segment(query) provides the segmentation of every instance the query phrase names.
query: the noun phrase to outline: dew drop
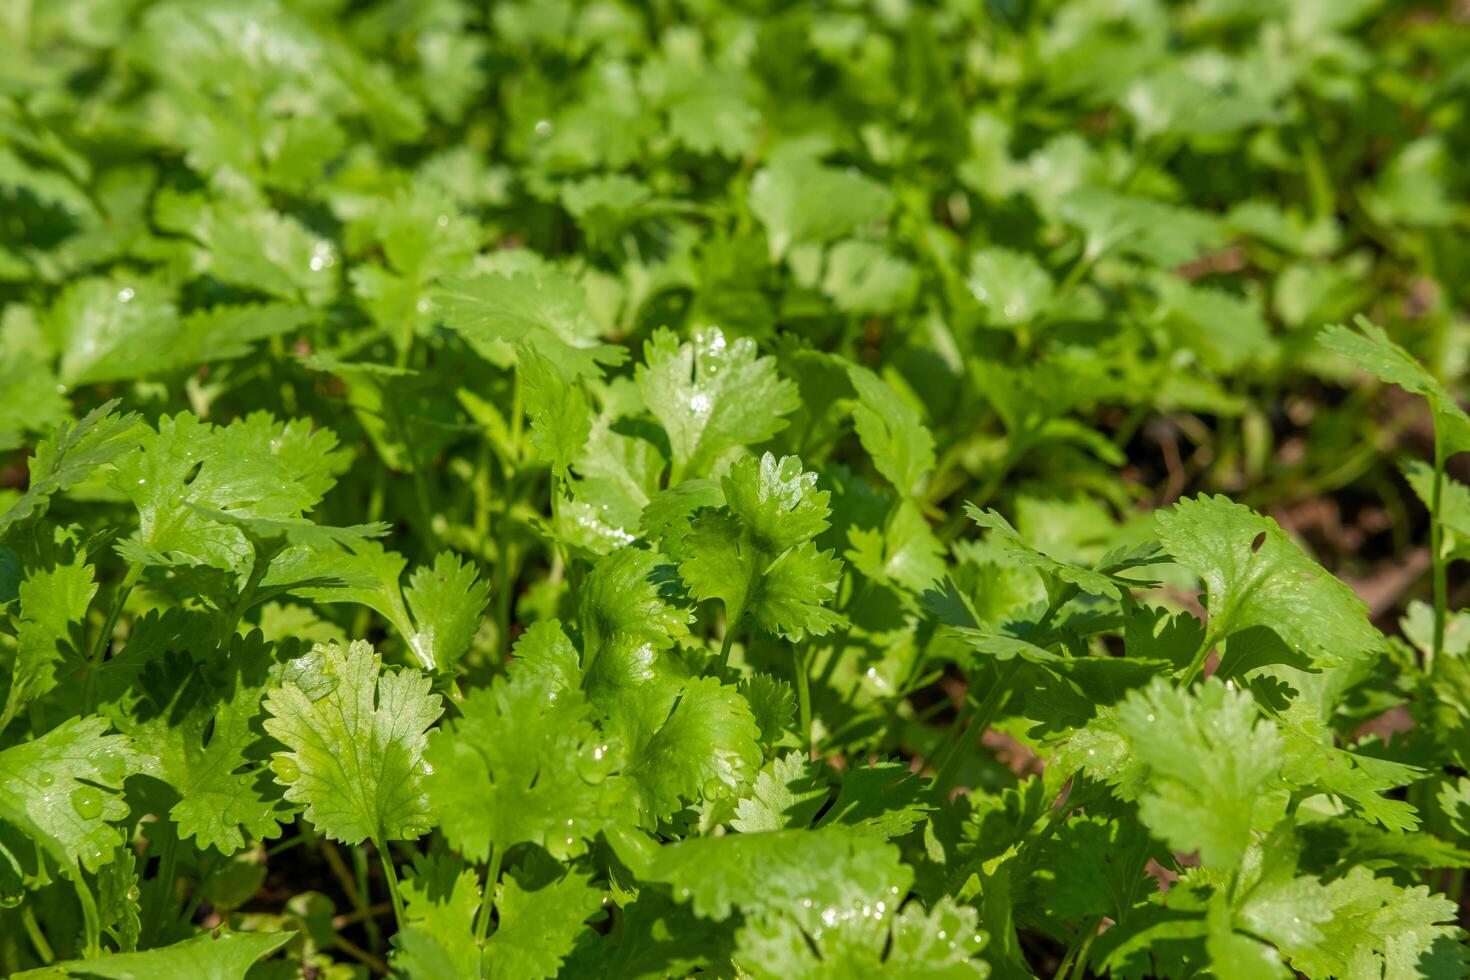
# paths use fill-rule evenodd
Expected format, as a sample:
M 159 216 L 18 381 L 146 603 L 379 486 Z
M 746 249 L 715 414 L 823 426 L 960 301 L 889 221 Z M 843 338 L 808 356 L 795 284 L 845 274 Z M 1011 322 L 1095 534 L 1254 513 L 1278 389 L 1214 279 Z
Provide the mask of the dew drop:
M 703 789 L 703 795 L 707 800 L 722 799 L 729 795 L 729 790 L 727 786 L 717 779 L 711 779 L 705 782 Z
M 24 891 L 5 891 L 0 893 L 0 908 L 8 909 L 18 907 L 24 899 Z
M 534 129 L 537 135 L 544 136 L 549 134 L 552 130 L 552 125 L 550 121 L 545 119 L 541 119 L 536 122 Z
M 135 291 L 131 288 L 127 288 L 125 287 L 117 292 L 117 298 L 119 302 L 126 303 L 132 300 L 135 295 Z
M 280 780 L 288 783 L 296 781 L 300 776 L 300 770 L 298 764 L 292 759 L 284 755 L 277 755 L 271 760 L 270 767 Z
M 140 889 L 136 886 L 131 886 L 126 894 L 127 902 L 135 903 L 139 901 L 141 896 Z
M 54 776 L 48 772 L 40 772 L 37 777 L 37 784 L 42 787 L 48 787 L 54 784 Z
M 95 819 L 100 816 L 103 806 L 103 799 L 101 793 L 95 788 L 88 786 L 82 786 L 71 793 L 70 798 L 71 803 L 78 816 L 85 820 Z
M 576 757 L 575 763 L 578 774 L 584 782 L 595 785 L 602 783 L 606 779 L 608 774 L 606 766 L 603 762 L 606 746 L 598 746 L 591 751 L 580 754 Z

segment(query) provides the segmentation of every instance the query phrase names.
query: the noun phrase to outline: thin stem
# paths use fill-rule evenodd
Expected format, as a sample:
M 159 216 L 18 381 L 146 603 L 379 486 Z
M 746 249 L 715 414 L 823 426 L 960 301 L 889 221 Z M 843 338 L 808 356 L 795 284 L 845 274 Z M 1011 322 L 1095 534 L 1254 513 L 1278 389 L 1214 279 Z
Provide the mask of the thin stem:
M 115 592 L 101 630 L 96 639 L 89 657 L 87 675 L 84 691 L 83 715 L 90 715 L 95 708 L 97 693 L 97 673 L 111 644 L 112 636 L 123 608 L 132 590 L 143 574 L 144 566 L 138 562 L 131 562 L 124 578 Z
M 166 911 L 172 908 L 175 893 L 177 852 L 178 840 L 173 828 L 168 828 L 170 833 L 162 840 L 157 873 L 151 884 L 151 900 L 146 904 L 141 933 L 143 941 L 150 944 L 156 939 Z
M 744 610 L 743 605 L 736 608 L 733 613 L 727 616 L 726 626 L 717 663 L 717 676 L 722 680 L 726 678 L 729 658 L 739 623 L 743 620 Z
M 384 874 L 396 922 L 399 929 L 405 928 L 406 923 L 406 916 L 395 867 L 386 844 L 378 838 L 374 838 L 374 844 L 377 851 Z
M 54 952 L 35 917 L 34 910 L 31 904 L 27 903 L 23 907 L 21 913 L 22 923 L 35 951 L 44 964 L 48 966 L 54 962 L 55 956 Z
M 320 841 L 322 854 L 353 907 L 360 911 L 365 910 L 367 906 L 351 872 L 341 858 L 340 854 L 331 842 L 324 839 Z
M 1067 966 L 1071 965 L 1070 980 L 1080 980 L 1085 976 L 1086 964 L 1090 948 L 1098 933 L 1102 917 L 1098 916 L 1086 924 L 1085 931 L 1074 939 L 1071 947 L 1055 975 L 1059 979 L 1067 977 Z
M 1000 675 L 977 712 L 965 723 L 961 736 L 949 746 L 945 757 L 939 763 L 934 779 L 934 786 L 942 794 L 947 794 L 958 775 L 960 766 L 966 757 L 965 748 L 978 734 L 983 734 L 988 728 L 1022 662 L 1020 658 L 1016 656 L 1001 671 Z
M 198 878 L 189 901 L 178 917 L 179 922 L 186 925 L 191 923 L 195 914 L 204 899 L 206 889 L 219 867 L 219 862 L 214 851 L 205 851 L 204 858 L 205 866 Z
M 936 755 L 937 763 L 935 785 L 948 792 L 947 780 L 955 776 L 963 753 L 959 750 L 972 736 L 977 720 L 983 726 L 977 730 L 982 735 L 998 705 L 998 700 L 1020 667 L 1021 660 L 1015 657 L 1005 669 L 982 706 L 967 719 L 959 718 Z M 1061 608 L 1078 595 L 1081 590 L 1075 585 L 1068 585 L 1054 596 L 1035 626 L 1035 636 L 1039 641 Z M 970 708 L 968 698 L 963 709 Z
M 1430 527 L 1434 612 L 1432 644 L 1425 665 L 1425 673 L 1432 673 L 1436 663 L 1443 651 L 1445 636 L 1447 608 L 1447 565 L 1443 551 L 1443 530 L 1441 521 L 1445 458 L 1440 427 L 1436 422 L 1434 429 L 1434 482 L 1431 494 L 1430 511 L 1431 523 Z
M 487 873 L 481 906 L 477 914 L 475 926 L 477 943 L 483 947 L 488 934 L 490 921 L 492 917 L 496 894 L 504 853 L 503 848 L 492 846 L 491 860 Z
M 83 878 L 81 868 L 77 867 L 74 872 L 72 880 L 83 914 L 85 939 L 84 959 L 95 959 L 101 955 L 100 937 L 101 933 L 100 921 L 95 900 L 90 888 Z
M 812 732 L 812 715 L 808 660 L 803 649 L 799 647 L 793 647 L 794 670 L 799 709 L 800 734 L 810 754 L 813 747 Z
M 338 949 L 367 966 L 376 973 L 386 975 L 388 971 L 388 965 L 384 960 L 337 934 L 333 939 L 333 945 Z
M 1179 687 L 1186 687 L 1191 684 L 1203 669 L 1209 653 L 1217 641 L 1214 631 L 1207 629 L 1206 633 L 1179 682 Z
M 339 930 L 353 924 L 369 919 L 375 919 L 394 910 L 391 902 L 381 902 L 362 910 L 356 910 L 333 917 L 333 928 Z
M 257 549 L 252 562 L 252 566 L 245 585 L 226 615 L 221 625 L 220 644 L 228 644 L 230 636 L 236 631 L 245 614 L 255 599 L 258 589 L 268 570 L 270 562 L 269 558 L 263 559 Z

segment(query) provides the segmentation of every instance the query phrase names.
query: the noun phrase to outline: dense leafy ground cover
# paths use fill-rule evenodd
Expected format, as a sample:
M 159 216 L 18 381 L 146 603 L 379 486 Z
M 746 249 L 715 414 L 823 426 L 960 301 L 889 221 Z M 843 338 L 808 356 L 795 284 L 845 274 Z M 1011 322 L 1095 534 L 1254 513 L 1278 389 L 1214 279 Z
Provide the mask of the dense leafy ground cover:
M 1470 558 L 1470 490 L 1452 478 L 1470 436 L 1455 390 L 1467 353 L 1470 38 L 1464 6 L 1364 0 L 1126 0 L 759 3 L 14 0 L 0 9 L 0 971 L 43 977 L 733 977 L 1461 977 L 1460 900 L 1470 853 L 1470 621 L 1456 560 Z

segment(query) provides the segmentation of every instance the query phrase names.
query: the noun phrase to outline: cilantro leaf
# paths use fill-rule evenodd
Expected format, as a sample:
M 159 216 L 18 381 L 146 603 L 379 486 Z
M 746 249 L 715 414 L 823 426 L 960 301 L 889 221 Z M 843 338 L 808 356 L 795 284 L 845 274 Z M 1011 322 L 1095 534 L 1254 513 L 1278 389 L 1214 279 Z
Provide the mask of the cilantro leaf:
M 779 376 L 774 359 L 759 356 L 754 342 L 745 337 L 728 341 L 719 329 L 698 330 L 691 342 L 680 344 L 673 333 L 660 329 L 645 346 L 643 363 L 636 370 L 637 387 L 646 405 L 667 433 L 672 452 L 670 485 L 677 485 L 687 478 L 707 476 L 720 458 L 735 448 L 765 441 L 787 425 L 783 417 L 800 407 L 795 385 Z
M 433 295 L 434 306 L 448 327 L 461 333 L 482 356 L 492 356 L 497 345 L 526 344 L 572 378 L 599 374 L 601 365 L 617 365 L 626 357 L 623 348 L 599 342 L 599 330 L 580 287 L 564 275 L 548 267 L 509 275 L 497 273 L 445 279 Z
M 135 436 L 140 416 L 135 413 L 117 414 L 118 399 L 98 406 L 74 424 L 63 423 L 54 435 L 40 440 L 28 464 L 30 482 L 26 493 L 0 517 L 0 532 L 30 516 L 54 494 L 66 490 L 90 476 L 98 467 L 108 464 L 136 446 Z
M 1410 354 L 1390 339 L 1383 329 L 1360 317 L 1356 320 L 1357 331 L 1342 325 L 1330 326 L 1323 330 L 1320 339 L 1323 346 L 1350 359 L 1363 369 L 1383 381 L 1425 398 L 1429 403 L 1437 424 L 1441 427 L 1447 453 L 1470 451 L 1470 417 L 1451 393 Z
M 107 733 L 109 726 L 101 717 L 70 718 L 54 729 L 30 741 L 18 743 L 0 751 L 0 818 L 18 828 L 54 859 L 66 874 L 78 864 L 92 873 L 112 859 L 125 838 L 117 826 L 130 812 L 121 792 L 124 778 L 134 770 L 128 737 Z
M 803 471 L 797 457 L 783 457 L 779 462 L 768 452 L 758 461 L 750 456 L 736 462 L 722 482 L 727 508 L 704 511 L 694 519 L 681 545 L 686 554 L 678 569 L 692 595 L 701 600 L 720 599 L 734 624 L 747 612 L 765 632 L 798 638 L 806 633 L 825 634 L 843 621 L 825 605 L 835 596 L 842 563 L 828 551 L 819 551 L 813 539 L 827 527 L 829 492 L 815 490 L 816 475 Z
M 854 410 L 855 427 L 863 446 L 872 458 L 878 471 L 904 496 L 915 496 L 922 490 L 924 482 L 935 466 L 934 441 L 914 407 L 888 384 L 866 369 L 853 365 L 848 368 L 849 377 L 858 396 L 858 403 Z
M 247 835 L 256 839 L 277 838 L 288 812 L 271 789 L 265 787 L 263 739 L 258 734 L 263 699 L 281 656 L 255 631 L 244 637 L 232 635 L 223 662 L 193 663 L 186 657 L 166 657 L 143 668 L 137 683 L 144 696 L 119 727 L 133 738 L 145 771 L 167 782 L 178 796 L 169 813 L 178 825 L 180 838 L 194 838 L 200 848 L 212 847 L 226 855 L 244 848 Z
M 1366 605 L 1347 586 L 1301 552 L 1275 522 L 1221 496 L 1187 499 L 1154 516 L 1155 527 L 1168 553 L 1203 579 L 1208 594 L 1209 614 L 1195 669 L 1213 643 L 1253 626 L 1271 629 L 1291 646 L 1333 665 L 1352 661 L 1377 648 L 1382 640 L 1368 621 Z
M 31 571 L 18 585 L 19 610 L 14 659 L 8 674 L 0 723 L 1 730 L 26 703 L 48 692 L 85 664 L 82 624 L 97 588 L 93 567 L 86 563 L 83 555 L 77 554 L 71 562 Z
M 413 839 L 429 831 L 434 822 L 423 787 L 425 731 L 440 714 L 440 697 L 429 693 L 430 678 L 409 668 L 383 673 L 381 659 L 366 642 L 356 641 L 345 649 L 336 644 L 314 647 L 306 674 L 271 690 L 265 699 L 265 730 L 287 747 L 272 756 L 271 768 L 290 802 L 304 804 L 306 818 L 331 839 L 354 845 L 370 838 L 381 848 L 390 840 Z
M 61 975 L 112 980 L 243 980 L 256 962 L 285 946 L 295 936 L 293 932 L 225 932 L 216 935 L 204 934 L 156 949 L 118 954 L 96 959 L 64 962 L 54 965 Z
M 498 926 L 486 944 L 484 953 L 485 977 L 495 980 L 541 980 L 558 975 L 563 959 L 571 952 L 584 923 L 602 904 L 602 891 L 590 884 L 591 874 L 577 869 L 565 870 L 553 862 L 530 861 L 519 874 L 514 872 L 503 880 L 497 900 Z
M 751 210 L 765 225 L 772 257 L 779 260 L 792 246 L 810 242 L 825 242 L 839 238 L 860 227 L 884 217 L 891 206 L 891 196 L 883 186 L 860 174 L 825 165 L 810 159 L 794 157 L 779 160 L 757 172 L 752 179 L 749 192 Z
M 623 783 L 617 774 L 623 767 L 623 746 L 606 740 L 592 723 L 591 709 L 578 686 L 560 687 L 551 676 L 519 668 L 509 677 L 472 692 L 461 704 L 462 718 L 433 730 L 423 756 L 429 768 L 424 783 L 430 805 L 447 838 L 462 856 L 482 861 L 488 859 L 492 848 L 500 851 L 525 842 L 536 843 L 561 860 L 579 854 L 604 826 L 626 809 Z
M 1206 866 L 1236 867 L 1254 832 L 1268 830 L 1280 816 L 1285 800 L 1270 792 L 1280 785 L 1284 741 L 1273 725 L 1261 718 L 1249 693 L 1230 690 L 1213 679 L 1192 690 L 1176 688 L 1158 677 L 1146 689 L 1130 693 L 1115 709 L 1110 724 L 1125 740 L 1133 758 L 1123 792 L 1138 799 L 1142 821 L 1179 852 L 1198 851 Z

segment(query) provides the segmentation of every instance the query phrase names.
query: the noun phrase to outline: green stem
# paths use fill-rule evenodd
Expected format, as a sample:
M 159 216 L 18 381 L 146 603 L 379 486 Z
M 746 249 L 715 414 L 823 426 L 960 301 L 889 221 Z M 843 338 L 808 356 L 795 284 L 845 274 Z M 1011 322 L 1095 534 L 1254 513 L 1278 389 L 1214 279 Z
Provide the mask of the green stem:
M 717 676 L 723 681 L 726 677 L 729 658 L 737 630 L 738 625 L 744 617 L 744 607 L 736 607 L 733 614 L 727 616 L 726 627 L 722 642 L 717 664 Z
M 222 625 L 220 639 L 221 644 L 228 644 L 230 636 L 236 631 L 245 614 L 253 603 L 260 585 L 268 570 L 270 562 L 268 558 L 263 560 L 257 550 L 246 584 L 227 613 Z
M 22 907 L 21 915 L 23 926 L 38 956 L 42 960 L 43 964 L 48 966 L 54 962 L 55 956 L 54 952 L 35 917 L 34 908 L 28 903 Z
M 1434 613 L 1432 644 L 1425 665 L 1425 673 L 1432 673 L 1436 663 L 1443 651 L 1445 636 L 1447 608 L 1447 570 L 1443 547 L 1443 530 L 1441 521 L 1445 460 L 1440 426 L 1436 423 L 1434 427 L 1434 482 L 1431 494 L 1430 509 L 1430 526 Z
M 812 730 L 812 716 L 808 661 L 803 648 L 793 647 L 794 670 L 799 709 L 800 734 L 810 754 L 813 747 Z
M 406 926 L 406 916 L 395 867 L 386 843 L 376 836 L 373 840 L 382 867 L 397 925 L 400 930 Z
M 1217 638 L 1212 630 L 1207 629 L 1205 635 L 1180 680 L 1178 687 L 1186 687 L 1192 683 L 1203 669 L 1209 653 L 1217 641 Z
M 1017 656 L 1005 666 L 979 709 L 964 725 L 960 737 L 948 746 L 945 757 L 938 764 L 933 785 L 942 794 L 948 794 L 966 756 L 965 749 L 977 735 L 987 730 L 1022 662 Z
M 82 875 L 82 869 L 79 867 L 74 870 L 73 884 L 82 909 L 84 923 L 85 945 L 84 959 L 95 959 L 101 955 L 100 939 L 101 935 L 100 921 L 95 900 L 90 888 L 86 883 Z
M 503 848 L 493 847 L 481 905 L 477 914 L 475 926 L 477 944 L 483 947 L 488 934 L 490 921 L 492 917 L 497 887 L 504 853 Z
M 1081 980 L 1085 976 L 1087 960 L 1090 948 L 1098 933 L 1102 917 L 1098 916 L 1084 926 L 1084 931 L 1075 938 L 1066 956 L 1056 972 L 1055 977 L 1061 980 L 1067 976 L 1067 967 L 1071 966 L 1070 980 Z
M 97 692 L 97 673 L 111 644 L 112 636 L 123 608 L 132 590 L 143 574 L 144 568 L 141 563 L 131 562 L 124 578 L 115 592 L 101 630 L 96 639 L 89 657 L 86 683 L 84 690 L 83 716 L 91 714 L 95 707 Z
M 145 944 L 151 944 L 156 939 L 166 911 L 173 906 L 178 841 L 174 828 L 168 827 L 168 834 L 160 843 L 159 867 L 156 876 L 152 881 L 150 901 L 146 904 L 140 939 Z
M 179 923 L 187 926 L 191 923 L 196 912 L 203 901 L 206 889 L 219 867 L 219 862 L 213 850 L 204 852 L 204 867 L 196 882 L 190 899 L 181 912 L 178 918 Z

